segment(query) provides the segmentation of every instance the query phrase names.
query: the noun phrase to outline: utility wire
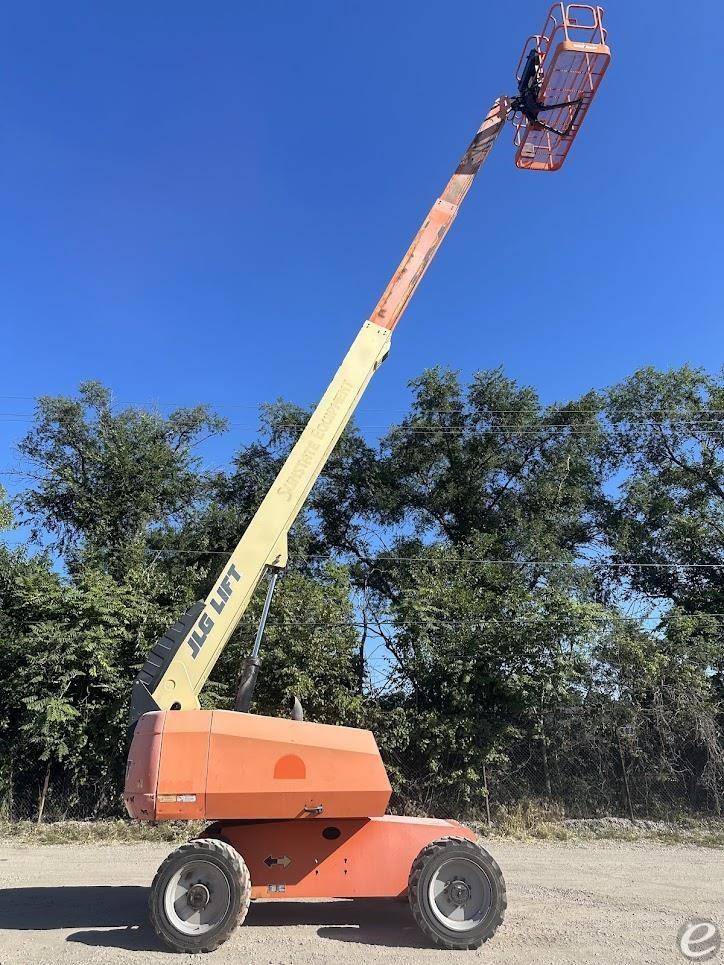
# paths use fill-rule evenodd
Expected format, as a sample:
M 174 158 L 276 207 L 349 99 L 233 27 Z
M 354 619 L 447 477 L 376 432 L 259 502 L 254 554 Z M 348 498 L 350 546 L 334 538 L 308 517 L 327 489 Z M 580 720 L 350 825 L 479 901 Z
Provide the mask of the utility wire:
M 248 407 L 257 409 L 265 405 L 274 405 L 274 403 L 261 403 L 257 400 L 203 400 L 198 402 L 157 400 L 126 400 L 112 401 L 112 407 L 127 406 L 132 407 L 177 406 L 185 408 L 194 408 L 200 406 Z M 557 403 L 553 402 L 546 403 L 538 402 L 540 409 L 555 409 L 558 414 L 598 414 L 598 410 L 586 410 L 571 406 L 557 407 Z M 68 396 L 47 394 L 30 396 L 0 395 L 0 400 L 15 401 L 38 401 L 43 398 L 66 398 Z M 440 409 L 422 409 L 426 413 L 444 414 L 443 413 L 469 412 L 471 407 L 464 405 Z M 494 413 L 515 414 L 521 413 L 519 408 L 493 408 L 483 407 L 482 411 Z M 380 407 L 369 407 L 365 405 L 365 412 L 383 412 L 402 411 L 401 406 L 396 409 L 392 406 Z M 645 411 L 654 413 L 680 412 L 680 407 L 651 407 Z M 639 408 L 626 407 L 617 408 L 616 412 L 639 412 Z M 724 408 L 707 408 L 707 412 L 724 414 Z M 411 406 L 416 403 L 412 399 Z M 71 398 L 77 400 L 77 396 Z
M 409 623 L 416 627 L 448 627 L 465 626 L 475 629 L 485 630 L 494 625 L 512 627 L 520 625 L 563 624 L 567 628 L 575 630 L 571 625 L 575 622 L 575 618 L 568 619 L 558 616 L 551 622 L 551 615 L 541 614 L 537 617 L 529 616 L 517 617 L 511 614 L 506 620 L 498 617 L 482 618 L 420 618 L 407 621 L 390 617 L 381 621 L 373 611 L 369 611 L 374 618 L 374 622 L 350 621 L 318 622 L 300 621 L 291 616 L 287 619 L 269 621 L 265 627 L 270 630 L 285 631 L 302 627 L 308 629 L 368 629 L 369 633 L 379 636 L 380 632 L 375 628 L 375 624 L 404 629 Z M 591 615 L 577 617 L 583 622 L 600 623 L 606 625 L 619 626 L 621 621 L 628 624 L 661 621 L 668 617 L 666 613 L 659 616 L 633 617 L 622 614 L 617 616 Z M 699 617 L 724 619 L 724 613 L 709 613 L 705 611 L 696 611 L 686 614 L 678 614 L 676 616 L 690 618 Z
M 485 416 L 479 416 L 469 425 L 426 425 L 414 424 L 392 425 L 385 423 L 355 424 L 354 427 L 360 431 L 385 430 L 391 433 L 396 432 L 416 433 L 427 432 L 431 433 L 489 431 L 494 430 L 523 432 L 545 432 L 553 429 L 586 431 L 600 424 L 598 420 L 586 424 L 576 423 L 544 423 L 534 426 L 532 422 L 492 422 L 485 425 Z M 693 419 L 680 418 L 623 420 L 627 426 L 666 425 L 703 428 L 712 427 L 709 431 L 724 429 L 724 415 L 710 418 L 708 413 Z M 303 431 L 307 424 L 301 422 L 279 423 L 260 431 L 259 425 L 231 422 L 227 423 L 227 427 L 241 430 L 267 433 L 270 429 L 274 431 Z M 0 413 L 0 421 L 13 422 L 24 422 L 31 421 L 36 417 L 32 414 Z
M 672 563 L 636 561 L 628 562 L 619 562 L 602 559 L 591 559 L 580 561 L 553 561 L 526 559 L 470 557 L 412 557 L 385 555 L 379 558 L 361 560 L 357 562 L 375 567 L 384 562 L 399 562 L 424 565 L 436 563 L 448 563 L 486 565 L 508 564 L 517 565 L 531 565 L 545 567 L 567 567 L 571 566 L 584 567 L 590 565 L 601 564 L 605 566 L 625 568 L 632 566 L 648 568 L 724 568 L 724 563 Z M 149 548 L 144 551 L 150 554 L 179 555 L 213 555 L 230 556 L 234 549 L 224 550 L 213 550 L 201 548 Z M 344 563 L 345 561 L 333 556 L 317 554 L 291 554 L 288 559 L 296 561 L 314 561 Z

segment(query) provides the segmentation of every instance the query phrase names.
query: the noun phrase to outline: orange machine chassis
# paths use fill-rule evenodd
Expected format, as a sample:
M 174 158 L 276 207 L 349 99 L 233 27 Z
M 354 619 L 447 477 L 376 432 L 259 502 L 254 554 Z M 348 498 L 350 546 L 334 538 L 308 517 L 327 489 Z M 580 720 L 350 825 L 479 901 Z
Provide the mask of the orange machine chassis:
M 248 864 L 254 898 L 306 898 L 399 897 L 406 893 L 411 865 L 422 849 L 433 841 L 449 835 L 475 840 L 474 833 L 457 822 L 384 815 L 392 790 L 371 731 L 222 710 L 149 712 L 138 720 L 129 753 L 124 798 L 130 816 L 144 820 L 199 819 L 213 822 L 203 835 L 230 843 Z
M 218 822 L 207 829 L 203 836 L 221 839 L 232 845 L 244 858 L 250 874 L 253 898 L 291 899 L 304 898 L 343 898 L 404 897 L 407 893 L 409 872 L 414 860 L 421 850 L 433 841 L 446 836 L 462 837 L 475 841 L 475 833 L 454 821 L 411 818 L 387 815 L 373 818 L 296 820 L 259 822 Z

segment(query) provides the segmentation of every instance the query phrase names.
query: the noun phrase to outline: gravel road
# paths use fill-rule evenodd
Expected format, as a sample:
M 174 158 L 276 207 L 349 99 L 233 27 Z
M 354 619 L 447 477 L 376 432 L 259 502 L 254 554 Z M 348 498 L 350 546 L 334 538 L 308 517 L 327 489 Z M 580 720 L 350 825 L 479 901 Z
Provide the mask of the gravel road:
M 688 846 L 666 846 L 648 843 L 586 842 L 521 843 L 496 841 L 487 845 L 502 867 L 507 880 L 509 903 L 507 918 L 495 938 L 477 952 L 448 952 L 427 948 L 405 905 L 381 901 L 254 902 L 244 927 L 205 962 L 290 965 L 386 962 L 450 963 L 484 961 L 493 965 L 662 965 L 685 962 L 674 947 L 678 926 L 689 916 L 711 917 L 724 926 L 724 852 Z M 149 881 L 171 846 L 153 844 L 24 846 L 0 841 L 0 965 L 57 965 L 199 962 L 199 958 L 163 951 L 145 920 Z

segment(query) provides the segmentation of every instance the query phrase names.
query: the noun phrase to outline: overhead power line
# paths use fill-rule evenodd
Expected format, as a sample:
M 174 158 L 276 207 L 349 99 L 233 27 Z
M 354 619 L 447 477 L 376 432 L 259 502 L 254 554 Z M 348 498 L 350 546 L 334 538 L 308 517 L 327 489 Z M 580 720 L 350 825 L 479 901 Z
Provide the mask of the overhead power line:
M 183 408 L 193 408 L 199 406 L 247 407 L 255 409 L 275 403 L 264 403 L 257 400 L 202 400 L 195 402 L 152 399 L 150 400 L 112 400 L 111 404 L 114 408 L 119 406 L 140 407 L 177 406 Z M 556 402 L 539 402 L 538 406 L 543 410 L 552 409 L 558 414 L 584 414 L 594 415 L 599 414 L 600 410 L 590 410 L 568 405 L 559 407 Z M 0 400 L 37 402 L 42 398 L 69 398 L 78 400 L 78 396 L 65 396 L 59 393 L 48 393 L 39 395 L 0 395 Z M 471 407 L 466 404 L 444 408 L 422 408 L 423 412 L 438 414 L 472 412 Z M 503 408 L 482 406 L 480 411 L 498 414 L 521 414 L 521 408 L 509 407 Z M 643 412 L 654 413 L 677 413 L 681 411 L 681 407 L 671 406 L 649 407 Z M 364 406 L 366 412 L 383 412 L 402 411 L 402 405 L 395 406 L 374 407 Z M 633 412 L 642 414 L 638 407 L 617 407 L 616 412 Z M 706 407 L 706 413 L 718 413 L 724 418 L 724 408 Z M 404 408 L 408 409 L 416 405 L 415 400 L 411 400 L 410 405 Z M 311 403 L 312 408 L 317 403 Z
M 523 626 L 562 625 L 564 629 L 575 629 L 576 617 L 559 617 L 553 614 L 542 614 L 538 617 L 519 616 L 511 615 L 505 622 L 498 618 L 472 617 L 464 619 L 456 618 L 413 618 L 409 620 L 388 618 L 375 623 L 400 629 L 410 625 L 414 627 L 465 627 L 483 630 L 489 629 L 493 626 Z M 268 621 L 265 628 L 279 631 L 302 627 L 308 629 L 365 629 L 370 633 L 378 635 L 374 623 L 358 621 L 344 621 L 316 622 L 300 621 L 291 617 L 287 620 Z M 666 619 L 666 613 L 659 617 L 630 617 L 622 614 L 618 616 L 580 616 L 581 623 L 608 625 L 618 627 L 621 623 L 638 624 L 649 622 L 661 622 Z M 679 615 L 688 618 L 714 618 L 718 620 L 724 618 L 724 614 L 709 614 L 705 610 Z
M 355 561 L 366 565 L 375 566 L 387 562 L 427 565 L 441 563 L 488 565 L 508 564 L 513 565 L 527 565 L 543 567 L 573 567 L 584 568 L 597 564 L 617 568 L 639 567 L 644 568 L 681 568 L 685 569 L 698 568 L 724 568 L 724 563 L 673 563 L 634 561 L 629 562 L 611 561 L 603 559 L 593 559 L 573 561 L 553 561 L 526 559 L 470 557 L 417 557 L 386 555 L 379 558 Z M 209 555 L 230 556 L 235 549 L 215 550 L 203 548 L 156 548 L 150 547 L 145 550 L 148 554 L 181 555 Z M 328 555 L 312 554 L 290 554 L 289 559 L 294 561 L 345 562 L 339 558 Z
M 469 425 L 461 424 L 454 425 L 412 424 L 393 425 L 386 423 L 354 424 L 359 431 L 381 430 L 403 432 L 466 432 L 481 428 L 487 431 L 491 429 L 512 430 L 518 432 L 531 431 L 540 432 L 552 429 L 586 430 L 598 424 L 597 422 L 581 423 L 542 422 L 536 426 L 531 422 L 485 422 L 485 415 L 481 415 Z M 713 417 L 709 413 L 695 418 L 670 418 L 663 421 L 653 418 L 625 420 L 628 426 L 645 425 L 663 425 L 667 423 L 679 426 L 708 427 L 723 428 L 724 415 Z M 36 417 L 31 413 L 0 413 L 0 420 L 10 422 L 24 422 L 31 421 Z M 307 423 L 299 422 L 273 424 L 271 428 L 275 430 L 302 431 Z M 227 427 L 250 431 L 259 431 L 259 425 L 229 422 Z M 584 416 L 597 414 L 575 413 Z

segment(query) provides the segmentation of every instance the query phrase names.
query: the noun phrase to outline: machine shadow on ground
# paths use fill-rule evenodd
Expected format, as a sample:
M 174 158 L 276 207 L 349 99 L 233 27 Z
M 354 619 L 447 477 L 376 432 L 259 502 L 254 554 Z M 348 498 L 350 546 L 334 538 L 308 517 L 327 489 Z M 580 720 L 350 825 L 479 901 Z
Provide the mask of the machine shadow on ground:
M 132 951 L 169 951 L 160 942 L 148 923 L 148 888 L 141 886 L 70 886 L 66 887 L 19 887 L 0 890 L 0 929 L 11 931 L 80 929 L 66 936 L 66 940 L 99 947 L 112 947 Z M 253 930 L 258 927 L 317 926 L 317 934 L 323 939 L 380 946 L 420 948 L 428 946 L 413 919 L 407 903 L 390 900 L 361 899 L 329 901 L 253 902 L 243 928 Z
M 429 947 L 413 918 L 407 902 L 384 899 L 359 899 L 353 900 L 290 902 L 271 901 L 253 904 L 244 927 L 318 925 L 317 934 L 322 938 L 339 941 L 380 946 L 419 948 Z
M 163 948 L 148 923 L 148 888 L 141 886 L 70 886 L 66 887 L 22 887 L 3 889 L 0 893 L 0 929 L 12 930 L 52 930 L 78 927 L 83 929 L 67 936 L 67 941 L 76 941 L 91 945 L 115 947 L 130 950 L 159 951 Z

